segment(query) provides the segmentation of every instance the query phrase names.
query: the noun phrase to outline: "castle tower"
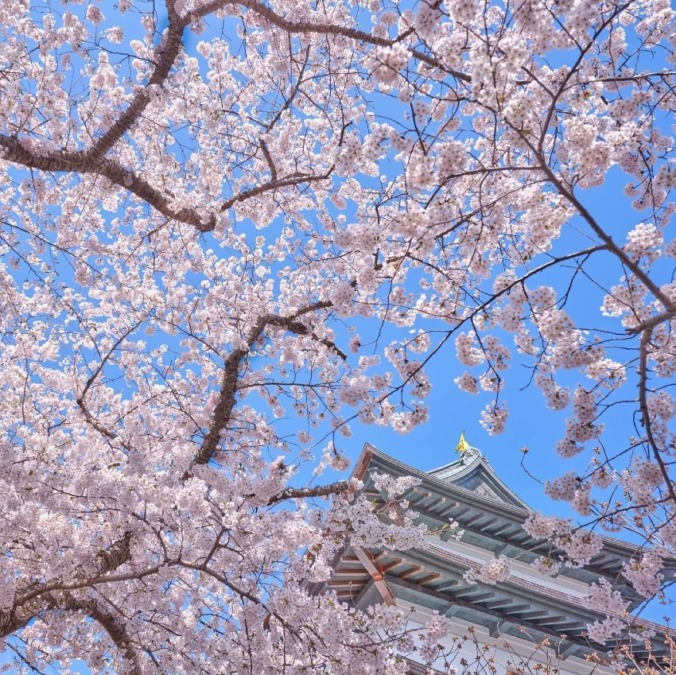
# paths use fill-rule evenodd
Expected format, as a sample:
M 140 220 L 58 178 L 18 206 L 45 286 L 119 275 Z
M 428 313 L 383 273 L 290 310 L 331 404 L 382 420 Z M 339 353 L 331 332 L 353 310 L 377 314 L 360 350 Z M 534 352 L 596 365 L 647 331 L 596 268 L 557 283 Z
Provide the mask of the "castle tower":
M 420 482 L 404 496 L 418 523 L 423 522 L 430 530 L 423 547 L 401 552 L 380 548 L 348 547 L 334 560 L 332 577 L 327 583 L 311 585 L 313 592 L 334 591 L 341 600 L 363 609 L 375 603 L 395 604 L 407 610 L 411 627 L 423 625 L 435 611 L 452 619 L 459 659 L 472 663 L 478 650 L 495 652 L 498 673 L 515 673 L 519 663 L 528 658 L 533 673 L 549 664 L 553 672 L 576 674 L 618 672 L 597 664 L 616 646 L 625 645 L 638 661 L 658 662 L 668 656 L 672 630 L 636 618 L 636 632 L 655 633 L 649 653 L 643 639 L 627 637 L 603 646 L 587 639 L 587 625 L 606 617 L 581 604 L 591 584 L 605 578 L 634 609 L 643 600 L 621 575 L 623 565 L 638 555 L 634 545 L 605 537 L 603 548 L 584 569 L 562 566 L 553 577 L 537 571 L 531 564 L 541 556 L 556 561 L 562 554 L 548 541 L 534 539 L 522 527 L 532 510 L 497 476 L 482 453 L 465 442 L 454 461 L 428 472 L 406 465 L 366 443 L 352 475 L 364 482 L 364 490 L 376 509 L 387 505 L 390 498 L 374 487 L 374 473 L 416 477 Z M 468 580 L 468 574 L 503 555 L 509 563 L 509 576 L 495 584 Z M 383 508 L 383 518 L 395 522 L 399 517 L 394 509 Z M 410 673 L 424 672 L 411 662 Z

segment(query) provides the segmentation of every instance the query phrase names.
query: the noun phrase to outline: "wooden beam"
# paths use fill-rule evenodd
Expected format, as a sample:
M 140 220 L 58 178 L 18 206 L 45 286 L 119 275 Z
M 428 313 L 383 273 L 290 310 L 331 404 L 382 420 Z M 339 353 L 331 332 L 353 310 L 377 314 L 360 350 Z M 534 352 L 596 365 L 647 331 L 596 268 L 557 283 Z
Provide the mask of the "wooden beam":
M 329 580 L 328 585 L 332 590 L 343 588 L 353 588 L 360 589 L 370 578 L 366 577 L 360 582 L 353 580 L 339 580 L 333 579 Z
M 382 573 L 386 573 L 393 569 L 402 564 L 403 560 L 401 558 L 397 558 L 392 562 L 388 563 L 388 564 L 381 567 Z
M 422 565 L 414 565 L 412 568 L 398 575 L 396 575 L 400 578 L 405 579 L 410 576 L 414 575 L 418 573 L 424 569 Z
M 514 523 L 503 523 L 493 530 L 489 529 L 486 529 L 486 532 L 492 536 L 503 534 L 507 530 L 511 528 L 515 527 Z
M 499 637 L 501 633 L 500 629 L 504 621 L 500 620 L 499 621 L 493 622 L 488 628 L 489 635 L 491 638 L 495 638 Z
M 537 619 L 548 616 L 548 610 L 544 609 L 533 608 L 533 609 L 525 611 L 520 613 L 520 617 L 527 618 L 530 620 Z M 550 621 L 545 621 L 543 622 L 545 625 L 550 623 Z M 560 617 L 553 617 L 553 619 L 557 619 Z
M 531 608 L 531 604 L 516 604 L 518 605 L 508 606 L 503 609 L 504 613 L 510 616 L 517 614 Z M 517 618 L 519 617 L 514 617 Z
M 463 519 L 462 527 L 469 527 L 473 524 L 477 522 L 490 515 L 479 511 L 479 512 L 466 519 Z
M 442 593 L 462 583 L 458 580 L 451 580 L 446 582 L 445 582 L 433 589 L 437 592 Z
M 441 573 L 435 572 L 437 573 L 433 573 L 426 576 L 421 579 L 417 580 L 417 583 L 424 584 L 428 583 L 437 579 L 441 577 Z
M 353 550 L 366 570 L 369 574 L 384 603 L 389 606 L 396 605 L 396 600 L 387 583 L 384 579 L 384 573 L 372 560 L 368 552 L 363 547 L 354 547 Z
M 382 598 L 372 579 L 370 579 L 364 586 L 358 595 L 352 599 L 354 606 L 363 609 L 382 602 Z
M 464 598 L 464 597 L 473 593 L 477 590 L 477 586 L 473 584 L 471 585 L 466 585 L 466 588 L 459 589 L 453 592 L 453 595 L 456 597 Z
M 495 594 L 492 590 L 487 592 L 479 593 L 480 594 L 471 597 L 471 602 L 478 603 L 495 596 Z
M 579 645 L 572 642 L 565 641 L 561 645 L 558 651 L 558 655 L 561 659 L 565 660 L 575 655 L 579 650 Z
M 566 620 L 570 620 L 570 616 L 564 616 L 558 615 L 560 616 L 550 616 L 547 618 L 543 618 L 538 622 L 542 625 L 555 625 L 560 624 Z M 530 612 L 525 612 L 526 616 Z

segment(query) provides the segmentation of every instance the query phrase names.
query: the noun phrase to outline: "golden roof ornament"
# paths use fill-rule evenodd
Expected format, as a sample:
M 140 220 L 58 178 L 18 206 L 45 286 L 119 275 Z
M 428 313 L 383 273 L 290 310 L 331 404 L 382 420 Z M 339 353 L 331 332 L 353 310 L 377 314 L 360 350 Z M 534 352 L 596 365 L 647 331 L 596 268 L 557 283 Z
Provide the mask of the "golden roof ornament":
M 471 448 L 470 444 L 466 440 L 464 434 L 464 430 L 460 436 L 459 441 L 456 447 L 456 452 L 462 455 Z

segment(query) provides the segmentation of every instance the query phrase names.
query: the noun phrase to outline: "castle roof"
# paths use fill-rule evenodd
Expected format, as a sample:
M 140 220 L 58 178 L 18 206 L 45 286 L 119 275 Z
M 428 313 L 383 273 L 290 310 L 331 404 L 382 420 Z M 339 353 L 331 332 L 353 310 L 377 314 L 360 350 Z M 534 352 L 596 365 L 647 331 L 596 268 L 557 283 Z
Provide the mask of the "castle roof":
M 556 560 L 563 555 L 550 541 L 534 539 L 522 527 L 532 511 L 495 473 L 486 458 L 475 448 L 466 449 L 454 462 L 426 472 L 401 462 L 366 443 L 352 474 L 364 483 L 364 490 L 376 508 L 387 506 L 389 497 L 376 488 L 373 477 L 378 473 L 399 477 L 412 476 L 419 480 L 404 496 L 418 523 L 425 523 L 431 535 L 423 547 L 402 552 L 379 548 L 347 547 L 335 558 L 332 578 L 325 585 L 314 584 L 314 592 L 331 589 L 342 600 L 363 608 L 375 602 L 410 603 L 483 627 L 492 635 L 523 637 L 525 631 L 535 641 L 550 639 L 562 656 L 581 656 L 629 643 L 637 659 L 645 659 L 649 656 L 642 639 L 627 639 L 605 646 L 592 643 L 586 638 L 586 626 L 606 616 L 582 606 L 581 599 L 587 594 L 590 584 L 606 578 L 634 609 L 642 599 L 621 575 L 623 565 L 637 556 L 637 548 L 631 544 L 607 537 L 603 538 L 603 549 L 583 568 L 563 566 L 552 579 L 538 573 L 530 564 L 540 557 Z M 467 572 L 480 569 L 485 563 L 503 554 L 510 560 L 510 575 L 496 584 L 467 581 Z M 636 619 L 634 633 L 656 632 L 651 651 L 653 656 L 668 653 L 667 635 L 674 636 L 662 626 Z M 390 510 L 383 509 L 394 522 L 398 516 Z

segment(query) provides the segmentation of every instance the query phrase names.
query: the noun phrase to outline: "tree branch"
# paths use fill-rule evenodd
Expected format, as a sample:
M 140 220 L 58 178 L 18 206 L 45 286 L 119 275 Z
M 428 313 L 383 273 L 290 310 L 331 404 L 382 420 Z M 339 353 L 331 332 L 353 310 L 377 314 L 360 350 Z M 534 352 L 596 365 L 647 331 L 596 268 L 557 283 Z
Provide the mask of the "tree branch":
M 169 25 L 159 52 L 155 68 L 147 84 L 137 92 L 130 104 L 108 130 L 99 137 L 89 149 L 78 151 L 59 150 L 43 153 L 29 148 L 16 136 L 0 135 L 1 159 L 35 169 L 48 172 L 62 172 L 98 175 L 138 197 L 168 219 L 191 225 L 201 232 L 214 231 L 217 222 L 215 214 L 193 208 L 173 209 L 170 197 L 158 190 L 135 172 L 125 168 L 117 161 L 105 156 L 141 116 L 153 98 L 152 90 L 163 85 L 180 51 L 184 30 L 189 23 L 228 5 L 239 4 L 290 33 L 311 33 L 343 36 L 377 46 L 393 46 L 397 41 L 373 36 L 363 31 L 343 26 L 288 21 L 257 0 L 215 0 L 185 17 L 178 16 L 173 2 L 168 2 Z M 265 142 L 261 139 L 261 149 L 271 169 L 271 180 L 254 188 L 244 190 L 225 201 L 220 207 L 220 212 L 224 212 L 238 202 L 280 188 L 326 179 L 332 174 L 333 166 L 325 174 L 293 176 L 278 179 L 276 168 Z M 443 68 L 437 60 L 412 48 L 411 56 L 432 66 Z M 461 80 L 469 83 L 472 78 L 460 72 L 448 71 Z M 295 97 L 306 63 L 304 65 L 291 98 Z M 290 104 L 287 100 L 281 112 Z
M 630 258 L 627 254 L 598 223 L 588 210 L 579 200 L 572 190 L 567 188 L 524 133 L 506 120 L 511 129 L 517 133 L 540 161 L 541 169 L 558 192 L 574 207 L 607 248 L 611 252 L 627 267 L 646 288 L 663 306 L 668 311 L 676 311 L 674 305 L 647 273 L 643 271 L 638 263 Z
M 232 207 L 235 203 L 243 201 L 247 199 L 279 188 L 298 185 L 303 183 L 307 183 L 324 180 L 328 179 L 333 171 L 333 165 L 325 174 L 317 175 L 305 174 L 288 176 L 277 180 L 271 180 L 256 187 L 244 190 L 225 201 L 219 208 L 221 213 Z M 208 225 L 198 229 L 202 231 L 210 231 L 214 229 L 215 220 Z
M 83 588 L 90 585 L 86 568 L 79 568 L 74 575 L 75 581 L 71 582 L 53 581 L 29 586 L 21 595 L 17 594 L 13 607 L 9 610 L 4 612 L 0 611 L 0 638 L 5 637 L 24 627 L 28 622 L 42 611 L 48 608 L 44 598 L 55 592 L 71 589 Z M 132 535 L 128 530 L 122 537 L 97 554 L 91 566 L 94 579 L 98 579 L 120 567 L 130 560 L 130 546 Z
M 116 434 L 99 423 L 90 413 L 84 401 L 86 395 L 112 354 L 127 337 L 139 326 L 141 322 L 137 322 L 134 326 L 130 328 L 113 344 L 111 348 L 102 359 L 100 363 L 88 379 L 84 387 L 80 396 L 76 399 L 76 403 L 84 415 L 86 420 L 93 428 L 106 437 L 111 440 L 116 438 Z
M 190 16 L 178 17 L 172 2 L 168 2 L 169 24 L 161 47 L 157 54 L 157 62 L 147 85 L 138 91 L 129 105 L 107 131 L 102 134 L 89 149 L 75 152 L 59 151 L 43 154 L 27 149 L 16 136 L 0 135 L 0 146 L 4 151 L 2 159 L 42 171 L 65 172 L 75 172 L 99 175 L 134 194 L 168 218 L 189 224 L 202 231 L 214 228 L 215 216 L 204 221 L 201 214 L 192 209 L 171 209 L 169 199 L 132 171 L 127 170 L 114 160 L 104 158 L 109 150 L 128 132 L 143 113 L 152 99 L 152 90 L 164 84 L 181 48 L 183 32 L 188 24 L 194 19 Z
M 666 487 L 673 504 L 676 505 L 676 490 L 671 480 L 668 469 L 664 462 L 659 448 L 653 434 L 650 413 L 647 400 L 647 392 L 648 368 L 647 363 L 648 351 L 652 337 L 652 327 L 645 330 L 641 336 L 639 358 L 639 404 L 648 442 L 653 452 L 652 453 L 665 481 Z
M 662 323 L 676 318 L 676 309 L 674 309 L 654 316 L 638 325 L 627 329 L 627 333 L 632 334 L 636 334 L 648 330 L 652 330 L 657 326 Z
M 218 402 L 214 411 L 212 423 L 193 463 L 200 465 L 207 464 L 213 457 L 217 451 L 221 433 L 228 425 L 236 400 L 237 383 L 242 362 L 251 348 L 260 338 L 268 325 L 274 325 L 284 327 L 293 332 L 300 333 L 299 326 L 308 331 L 305 326 L 296 321 L 300 316 L 322 309 L 332 307 L 331 301 L 319 301 L 302 309 L 287 317 L 268 314 L 261 316 L 249 332 L 245 340 L 246 346 L 234 350 L 226 360 L 223 378 Z M 184 481 L 190 474 L 189 468 L 183 476 Z
M 152 99 L 149 87 L 162 87 L 181 49 L 183 32 L 191 20 L 189 16 L 181 18 L 173 11 L 173 3 L 167 3 L 169 18 L 169 25 L 162 44 L 154 70 L 146 86 L 138 91 L 130 104 L 111 127 L 104 133 L 84 155 L 87 165 L 94 165 L 101 161 L 104 156 L 133 125 L 145 110 Z
M 300 335 L 309 335 L 317 341 L 333 351 L 345 362 L 347 359 L 347 355 L 332 341 L 325 338 L 320 338 L 314 333 L 310 332 L 306 325 L 300 322 L 293 321 L 289 321 L 284 317 L 272 316 L 268 323 L 271 325 L 278 325 L 284 327 L 290 332 Z
M 277 170 L 270 152 L 265 140 L 261 137 L 259 141 L 262 152 L 270 169 L 271 175 L 271 181 L 273 182 L 277 181 Z
M 261 16 L 274 25 L 290 33 L 320 34 L 327 35 L 339 35 L 372 45 L 389 47 L 399 43 L 400 39 L 390 39 L 377 37 L 358 29 L 333 24 L 315 23 L 304 21 L 289 21 L 258 0 L 224 0 L 223 5 L 240 5 Z M 442 69 L 463 82 L 470 83 L 471 77 L 459 71 L 447 68 L 436 59 L 413 48 L 408 48 L 411 56 L 433 67 Z M 215 5 L 221 3 L 211 3 Z
M 12 162 L 26 167 L 49 172 L 63 172 L 100 175 L 114 184 L 135 195 L 168 218 L 191 225 L 202 232 L 211 231 L 215 226 L 215 218 L 213 214 L 206 222 L 197 210 L 184 208 L 177 211 L 170 206 L 170 200 L 134 172 L 126 169 L 115 160 L 101 157 L 94 164 L 89 157 L 89 151 L 81 152 L 58 151 L 42 154 L 26 149 L 18 137 L 0 135 L 0 146 L 3 150 L 0 160 Z
M 344 479 L 327 485 L 314 487 L 296 488 L 289 487 L 283 490 L 269 499 L 266 505 L 270 506 L 288 499 L 297 499 L 317 497 L 325 497 L 331 495 L 341 494 L 350 490 L 350 483 Z
M 138 652 L 135 648 L 129 635 L 124 620 L 106 609 L 102 604 L 93 598 L 79 599 L 70 594 L 63 594 L 63 598 L 56 602 L 60 609 L 83 612 L 98 623 L 107 633 L 121 654 L 130 665 L 129 674 L 134 675 L 142 675 L 143 671 Z
M 123 537 L 116 541 L 106 548 L 100 551 L 96 556 L 97 566 L 96 571 L 97 577 L 116 570 L 130 560 L 131 554 L 130 546 L 132 537 L 132 533 L 128 531 L 124 533 Z

